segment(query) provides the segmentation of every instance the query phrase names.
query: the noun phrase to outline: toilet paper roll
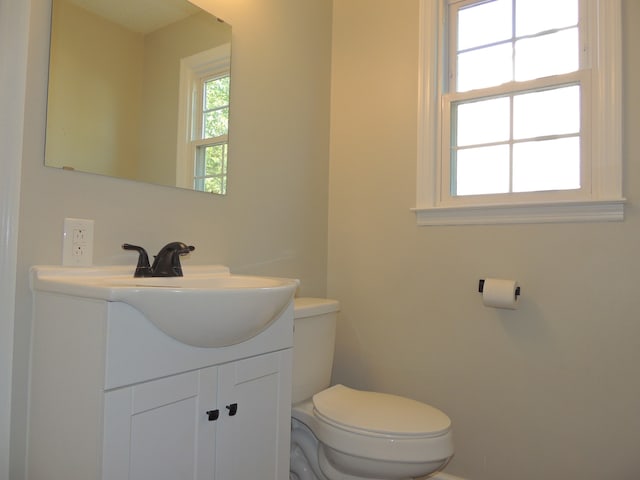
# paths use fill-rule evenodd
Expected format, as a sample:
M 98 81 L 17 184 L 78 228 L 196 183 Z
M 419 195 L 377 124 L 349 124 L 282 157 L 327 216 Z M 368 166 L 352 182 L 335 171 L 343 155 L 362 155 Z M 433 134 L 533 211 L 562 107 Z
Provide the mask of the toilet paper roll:
M 483 291 L 482 289 L 483 304 L 488 307 L 508 309 L 514 309 L 518 308 L 519 288 L 517 281 L 513 280 L 488 278 L 484 280 Z

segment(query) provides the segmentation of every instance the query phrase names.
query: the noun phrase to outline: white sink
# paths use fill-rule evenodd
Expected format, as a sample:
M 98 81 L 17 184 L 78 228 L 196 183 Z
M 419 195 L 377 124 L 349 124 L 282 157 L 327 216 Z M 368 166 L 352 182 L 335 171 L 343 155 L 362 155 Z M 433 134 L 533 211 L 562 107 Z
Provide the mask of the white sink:
M 292 299 L 299 282 L 294 279 L 240 275 L 231 274 L 227 267 L 216 265 L 183 267 L 184 277 L 154 278 L 134 278 L 132 267 L 92 267 L 88 268 L 45 266 L 36 266 L 31 268 L 31 288 L 35 290 L 126 303 L 138 310 L 150 321 L 166 334 L 183 343 L 199 347 L 222 347 L 236 344 L 249 339 L 263 331 L 288 305 Z

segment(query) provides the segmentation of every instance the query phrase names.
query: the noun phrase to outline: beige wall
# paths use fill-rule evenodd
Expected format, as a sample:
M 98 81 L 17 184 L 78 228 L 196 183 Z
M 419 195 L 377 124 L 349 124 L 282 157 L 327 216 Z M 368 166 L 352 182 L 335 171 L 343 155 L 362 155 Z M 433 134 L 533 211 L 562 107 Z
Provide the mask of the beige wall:
M 34 264 L 61 264 L 63 218 L 72 217 L 95 219 L 95 264 L 135 264 L 135 257 L 119 248 L 124 241 L 143 245 L 153 254 L 168 241 L 181 240 L 197 247 L 184 264 L 220 263 L 229 265 L 233 271 L 301 278 L 301 295 L 326 295 L 327 188 L 328 168 L 331 2 L 324 0 L 305 1 L 291 0 L 216 0 L 220 16 L 233 24 L 233 134 L 230 140 L 234 163 L 230 166 L 229 194 L 223 197 L 43 167 L 49 13 L 48 0 L 24 0 L 21 11 L 31 13 L 30 25 L 24 153 L 22 163 L 22 176 L 13 372 L 12 441 L 12 480 L 23 479 L 31 295 L 28 286 L 28 267 Z M 25 33 L 17 28 L 16 38 Z
M 78 170 L 136 179 L 139 143 L 140 97 L 143 79 L 144 40 L 142 35 L 132 32 L 74 5 L 70 2 L 57 1 L 53 10 L 55 26 L 52 37 L 51 72 L 47 115 L 53 120 L 47 124 L 46 158 L 49 165 L 58 167 L 72 166 Z
M 224 262 L 239 271 L 301 277 L 301 294 L 325 295 L 327 209 L 329 205 L 328 293 L 342 302 L 335 379 L 356 386 L 405 394 L 438 405 L 454 419 L 457 455 L 447 471 L 473 480 L 636 479 L 640 473 L 635 455 L 640 439 L 639 393 L 640 337 L 638 279 L 640 268 L 640 219 L 636 210 L 640 193 L 640 167 L 632 161 L 640 155 L 637 127 L 640 122 L 640 62 L 634 48 L 639 44 L 640 3 L 624 0 L 625 170 L 626 219 L 622 223 L 454 227 L 417 227 L 410 209 L 415 203 L 418 0 L 334 0 L 330 200 L 327 196 L 329 39 L 331 10 L 328 0 L 209 0 L 234 27 L 234 117 L 243 118 L 231 139 L 234 156 L 230 193 L 226 198 L 43 168 L 48 16 L 47 0 L 25 0 L 31 15 L 15 324 L 12 424 L 12 480 L 22 479 L 30 314 L 27 269 L 31 264 L 60 263 L 62 219 L 68 215 L 96 219 L 95 262 L 101 264 L 134 262 L 119 246 L 124 241 L 143 244 L 153 253 L 168 240 L 183 240 L 199 247 L 187 263 Z M 487 276 L 518 278 L 524 288 L 521 309 L 515 312 L 484 309 L 476 292 L 477 279 Z
M 145 56 L 143 77 L 145 86 L 142 92 L 142 112 L 140 130 L 141 154 L 139 164 L 138 178 L 144 178 L 151 182 L 166 185 L 176 185 L 176 160 L 178 129 L 178 118 L 180 70 L 180 59 L 231 42 L 229 26 L 219 23 L 214 17 L 202 12 L 146 35 L 144 41 Z
M 637 450 L 640 443 L 640 373 L 640 215 L 640 178 L 638 126 L 640 122 L 640 32 L 640 1 L 624 0 L 624 193 L 628 200 L 625 222 L 541 225 L 418 227 L 409 209 L 415 205 L 418 45 L 418 0 L 334 0 L 332 79 L 328 293 L 342 303 L 334 380 L 356 386 L 404 394 L 440 407 L 454 420 L 456 455 L 447 472 L 472 480 L 640 479 Z M 506 311 L 484 308 L 476 289 L 480 277 L 518 278 L 524 293 L 519 311 Z

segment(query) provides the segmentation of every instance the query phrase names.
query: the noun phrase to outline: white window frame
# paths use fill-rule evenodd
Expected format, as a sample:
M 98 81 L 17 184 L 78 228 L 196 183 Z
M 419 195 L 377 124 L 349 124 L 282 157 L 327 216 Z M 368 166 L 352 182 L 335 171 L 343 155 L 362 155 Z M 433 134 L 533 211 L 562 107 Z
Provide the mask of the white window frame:
M 532 195 L 495 195 L 452 198 L 449 194 L 448 180 L 449 158 L 443 154 L 445 123 L 445 77 L 448 58 L 446 37 L 448 28 L 446 14 L 449 0 L 420 0 L 419 103 L 418 134 L 417 203 L 415 209 L 418 225 L 445 225 L 572 222 L 585 221 L 620 221 L 624 219 L 624 199 L 622 195 L 622 169 L 621 0 L 582 0 L 588 9 L 588 29 L 590 64 L 591 68 L 577 74 L 590 76 L 584 83 L 590 91 L 590 120 L 585 123 L 581 137 L 590 161 L 586 164 L 589 171 L 580 173 L 589 184 L 579 194 L 550 192 L 536 192 Z
M 180 65 L 179 104 L 178 109 L 178 126 L 176 172 L 176 182 L 177 186 L 190 189 L 194 189 L 195 155 L 196 143 L 194 143 L 195 133 L 200 121 L 194 114 L 198 109 L 198 91 L 201 78 L 208 76 L 221 75 L 230 72 L 231 44 L 225 44 L 182 59 Z

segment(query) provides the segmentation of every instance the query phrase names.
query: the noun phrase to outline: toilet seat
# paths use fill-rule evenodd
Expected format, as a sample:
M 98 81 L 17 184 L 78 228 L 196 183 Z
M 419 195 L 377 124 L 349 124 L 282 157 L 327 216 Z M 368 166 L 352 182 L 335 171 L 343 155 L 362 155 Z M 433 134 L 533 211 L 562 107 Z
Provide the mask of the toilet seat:
M 355 390 L 341 385 L 336 385 L 315 395 L 312 401 L 294 406 L 294 416 L 307 425 L 328 449 L 357 457 L 393 462 L 421 463 L 448 459 L 453 453 L 453 446 L 450 420 L 443 412 L 431 406 L 399 396 Z
M 441 411 L 429 405 L 407 398 L 389 394 L 356 390 L 339 384 L 313 395 L 314 413 L 323 421 L 350 432 L 366 435 L 374 435 L 378 434 L 387 437 L 391 436 L 399 438 L 428 438 L 440 436 L 451 428 L 450 419 Z

